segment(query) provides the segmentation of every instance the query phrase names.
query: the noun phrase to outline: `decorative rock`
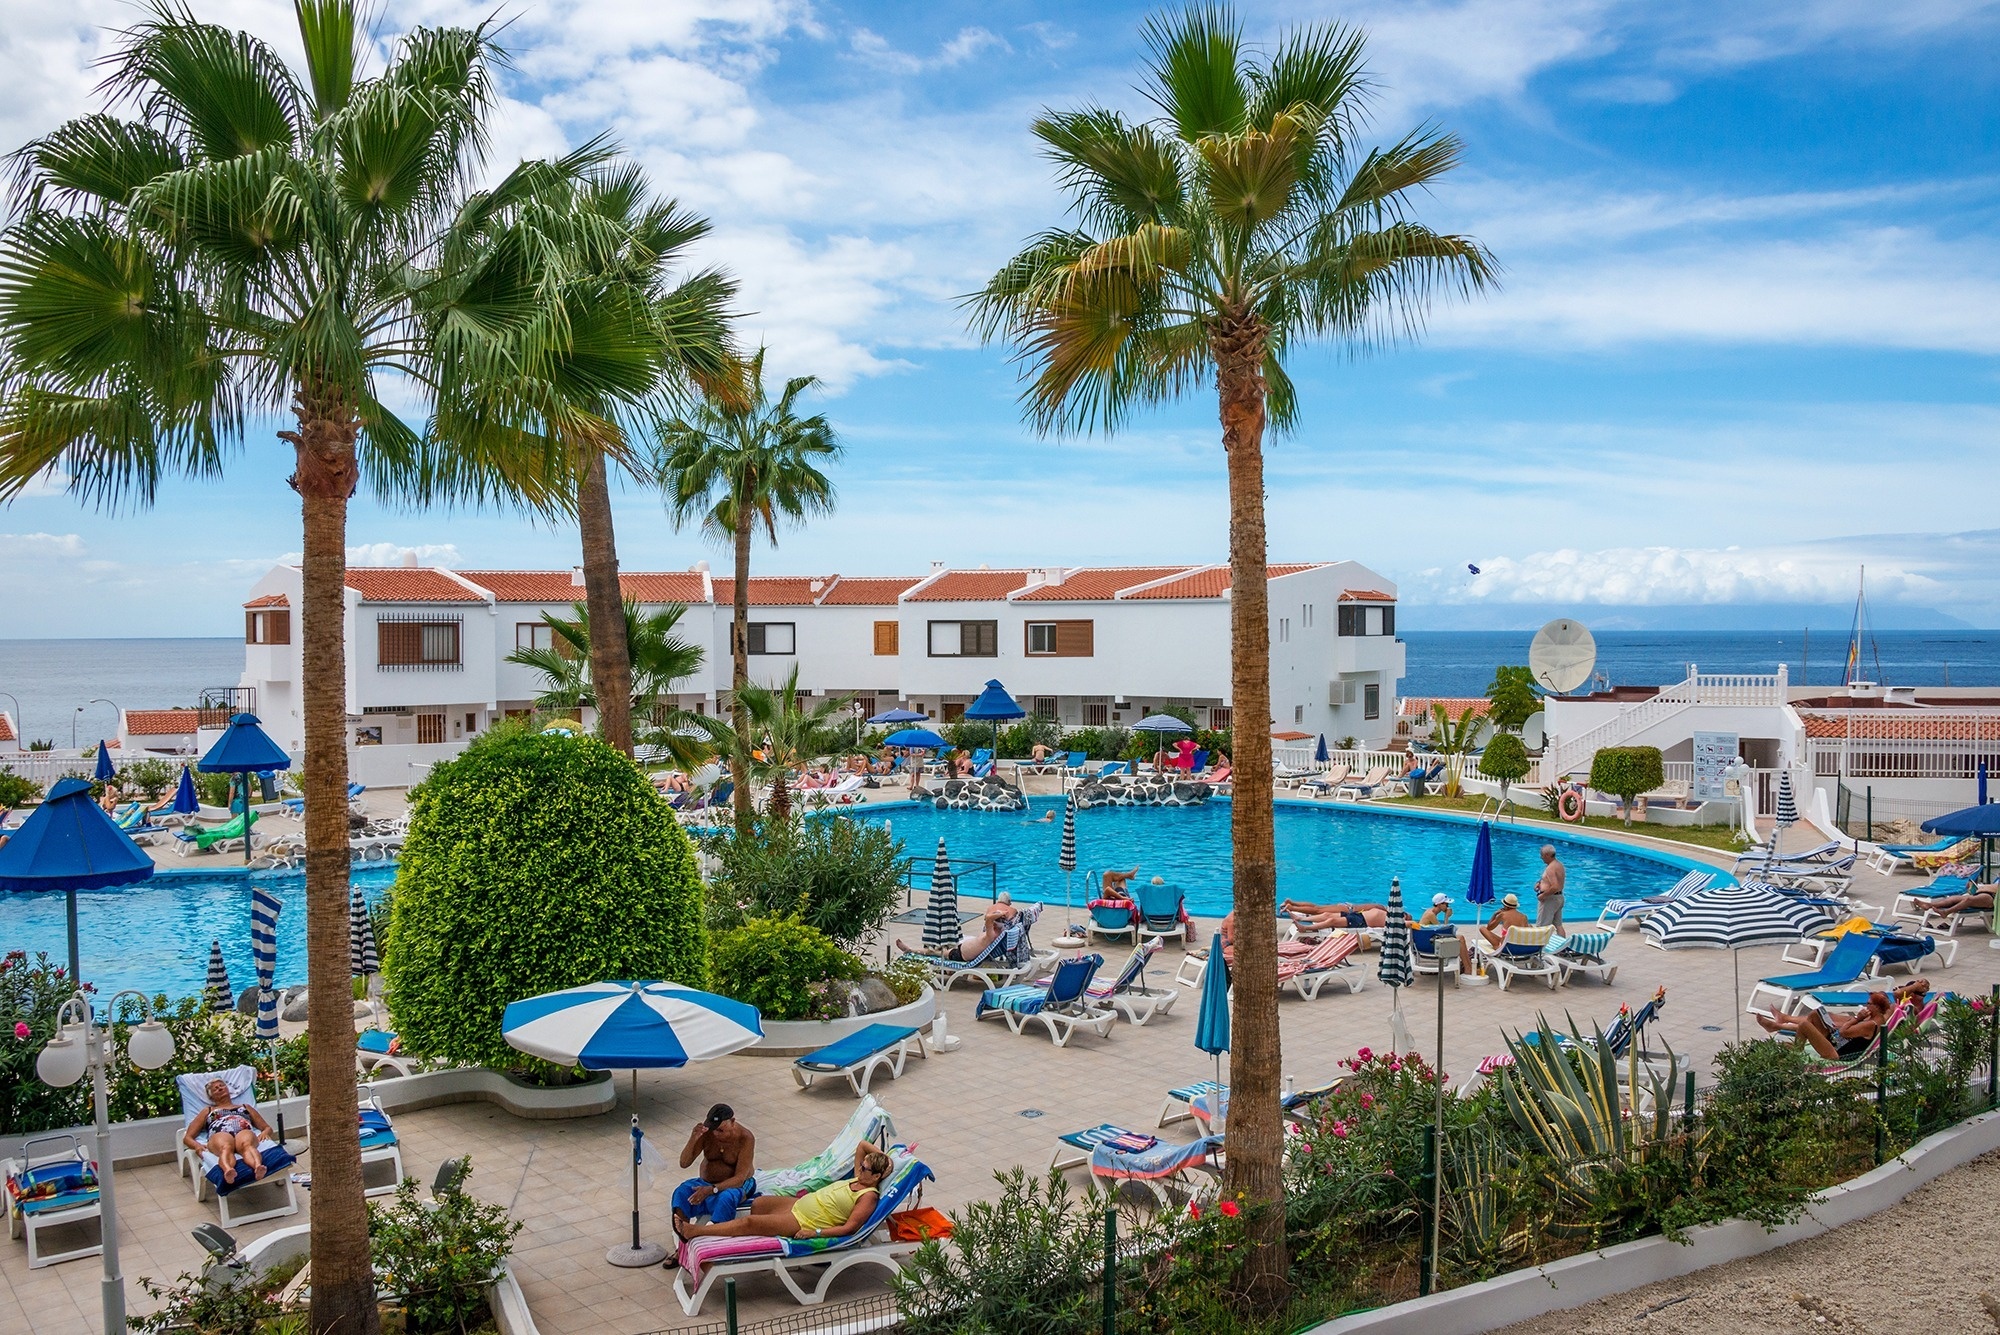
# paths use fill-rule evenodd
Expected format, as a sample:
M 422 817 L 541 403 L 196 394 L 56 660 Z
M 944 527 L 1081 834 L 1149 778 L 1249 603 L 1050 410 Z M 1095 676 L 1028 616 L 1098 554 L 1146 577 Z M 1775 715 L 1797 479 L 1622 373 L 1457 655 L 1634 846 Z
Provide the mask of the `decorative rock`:
M 1214 792 L 1213 786 L 1205 782 L 1181 780 L 1165 782 L 1143 780 L 1129 783 L 1106 784 L 1094 781 L 1086 782 L 1073 792 L 1080 809 L 1102 806 L 1154 805 L 1161 806 L 1191 806 L 1204 804 Z
M 984 780 L 950 779 L 936 794 L 927 794 L 939 808 L 962 810 L 1007 812 L 1020 811 L 1027 809 L 1027 800 L 1020 790 L 995 777 Z
M 253 985 L 242 990 L 236 1003 L 235 1010 L 240 1014 L 247 1016 L 254 1017 L 257 1009 L 258 989 Z
M 899 1003 L 893 990 L 881 978 L 870 976 L 862 979 L 857 985 L 865 1003 L 865 1013 L 872 1013 L 894 1009 Z
M 294 995 L 284 1005 L 281 1011 L 281 1019 L 287 1022 L 305 1022 L 308 1018 L 308 997 L 302 989 Z

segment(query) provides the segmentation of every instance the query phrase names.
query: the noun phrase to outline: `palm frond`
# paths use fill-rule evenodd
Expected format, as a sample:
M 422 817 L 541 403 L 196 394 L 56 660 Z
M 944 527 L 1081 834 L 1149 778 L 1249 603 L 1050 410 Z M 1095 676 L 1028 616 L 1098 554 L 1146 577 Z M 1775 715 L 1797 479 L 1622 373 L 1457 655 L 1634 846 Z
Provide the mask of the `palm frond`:
M 1183 140 L 1193 142 L 1212 134 L 1235 134 L 1244 128 L 1250 93 L 1241 69 L 1242 33 L 1234 14 L 1228 7 L 1191 5 L 1178 14 L 1153 16 L 1142 27 L 1141 36 L 1148 53 L 1150 83 L 1139 90 L 1159 108 Z

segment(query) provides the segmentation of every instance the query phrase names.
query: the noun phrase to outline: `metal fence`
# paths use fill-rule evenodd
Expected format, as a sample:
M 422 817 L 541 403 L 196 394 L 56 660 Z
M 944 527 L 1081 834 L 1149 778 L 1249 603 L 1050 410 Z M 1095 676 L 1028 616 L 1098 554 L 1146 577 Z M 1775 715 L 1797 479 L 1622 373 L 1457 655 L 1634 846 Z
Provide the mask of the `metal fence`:
M 885 1292 L 851 1302 L 823 1305 L 745 1323 L 738 1319 L 734 1279 L 724 1280 L 724 1318 L 718 1321 L 642 1333 L 646 1335 L 864 1335 L 895 1330 L 901 1321 L 894 1295 Z

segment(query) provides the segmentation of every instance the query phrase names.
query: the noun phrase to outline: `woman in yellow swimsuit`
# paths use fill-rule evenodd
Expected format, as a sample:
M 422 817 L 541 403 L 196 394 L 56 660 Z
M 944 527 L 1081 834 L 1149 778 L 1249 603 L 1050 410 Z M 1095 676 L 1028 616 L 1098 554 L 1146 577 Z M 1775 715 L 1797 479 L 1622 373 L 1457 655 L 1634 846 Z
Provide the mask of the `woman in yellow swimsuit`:
M 873 1145 L 865 1144 L 857 1148 L 853 1176 L 797 1197 L 762 1197 L 752 1200 L 749 1213 L 727 1222 L 702 1224 L 689 1221 L 676 1224 L 683 1237 L 691 1239 L 706 1236 L 762 1236 L 794 1239 L 837 1238 L 848 1236 L 866 1223 L 877 1204 L 881 1183 L 893 1167 L 889 1156 Z

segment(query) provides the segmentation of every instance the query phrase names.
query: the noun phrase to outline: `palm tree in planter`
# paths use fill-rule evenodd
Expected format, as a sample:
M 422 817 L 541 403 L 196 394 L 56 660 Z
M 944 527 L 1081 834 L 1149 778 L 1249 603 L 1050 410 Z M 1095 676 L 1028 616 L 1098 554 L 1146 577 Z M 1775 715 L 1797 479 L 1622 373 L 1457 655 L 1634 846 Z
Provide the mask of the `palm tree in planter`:
M 666 425 L 661 480 L 670 510 L 678 524 L 697 520 L 711 535 L 730 539 L 734 552 L 734 590 L 732 628 L 732 700 L 748 688 L 748 587 L 752 538 L 760 526 L 775 547 L 779 518 L 797 521 L 832 511 L 836 489 L 822 469 L 839 458 L 843 449 L 824 415 L 799 416 L 799 397 L 819 383 L 815 377 L 791 377 L 776 402 L 770 400 L 763 384 L 764 348 L 744 365 L 741 395 L 707 395 L 691 414 Z M 751 726 L 743 711 L 732 704 L 739 752 L 749 752 Z M 736 818 L 746 826 L 752 809 L 747 786 L 739 782 L 734 793 Z
M 1262 442 L 1267 422 L 1288 428 L 1299 413 L 1284 359 L 1295 343 L 1318 337 L 1363 345 L 1414 331 L 1434 293 L 1478 289 L 1492 278 L 1492 260 L 1474 240 L 1435 232 L 1414 217 L 1414 197 L 1457 165 L 1459 141 L 1429 128 L 1365 153 L 1356 140 L 1369 93 L 1360 32 L 1314 24 L 1285 33 L 1267 54 L 1252 54 L 1227 8 L 1193 8 L 1145 25 L 1150 61 L 1141 91 L 1160 114 L 1142 123 L 1100 106 L 1043 115 L 1032 126 L 1072 198 L 1072 221 L 1034 237 L 970 302 L 981 334 L 1012 343 L 1026 367 L 1025 413 L 1042 432 L 1115 431 L 1137 408 L 1215 387 L 1228 474 L 1233 705 L 1246 727 L 1235 736 L 1236 789 L 1232 819 L 1238 966 L 1227 1187 L 1271 1208 L 1258 1212 L 1253 1282 L 1260 1302 L 1275 1303 L 1285 1292 L 1271 786 L 1269 632 Z
M 733 693 L 733 718 L 727 721 L 709 716 L 682 715 L 682 723 L 706 734 L 712 751 L 728 758 L 737 793 L 747 793 L 753 782 L 768 780 L 772 786 L 765 813 L 772 822 L 781 824 L 789 819 L 791 808 L 789 777 L 822 751 L 823 744 L 851 704 L 850 698 L 827 698 L 813 705 L 798 690 L 798 667 L 794 666 L 783 683 L 775 687 L 746 682 Z M 738 806 L 737 830 L 749 830 L 750 823 Z
M 635 648 L 626 641 L 608 477 L 614 464 L 653 473 L 657 423 L 701 392 L 729 404 L 739 399 L 741 366 L 731 349 L 727 307 L 735 292 L 734 281 L 712 269 L 681 276 L 688 249 L 709 231 L 709 223 L 653 197 L 636 165 L 613 160 L 607 147 L 593 141 L 563 163 L 534 174 L 533 187 L 488 210 L 460 244 L 501 264 L 529 267 L 539 276 L 541 295 L 534 318 L 514 330 L 514 350 L 505 375 L 469 367 L 465 413 L 475 424 L 519 431 L 548 456 L 565 460 L 572 475 L 567 505 L 575 514 L 581 539 L 586 604 L 604 631 L 589 641 L 590 680 L 605 687 L 598 694 L 598 731 L 605 741 L 629 754 L 634 750 Z
M 680 638 L 676 630 L 687 609 L 675 604 L 647 613 L 635 600 L 622 603 L 622 629 L 630 660 L 628 714 L 655 722 L 661 700 L 672 693 L 673 684 L 698 674 L 706 658 L 703 647 Z M 537 708 L 568 711 L 590 702 L 603 712 L 593 681 L 597 659 L 593 623 L 587 603 L 574 603 L 572 618 L 543 614 L 554 644 L 547 648 L 518 648 L 505 660 L 541 672 L 545 686 L 535 701 Z
M 503 490 L 531 505 L 559 503 L 563 482 L 548 458 L 509 433 L 459 429 L 454 398 L 467 388 L 462 371 L 504 363 L 509 329 L 535 302 L 534 266 L 458 263 L 445 239 L 481 209 L 521 188 L 518 172 L 481 197 L 468 192 L 481 155 L 497 51 L 490 28 L 412 29 L 377 72 L 351 0 L 297 0 L 303 70 L 253 35 L 199 22 L 179 6 L 151 8 L 108 59 L 104 91 L 135 118 L 88 114 L 25 146 L 16 157 L 18 209 L 0 239 L 0 501 L 48 475 L 67 475 L 71 491 L 98 504 L 151 503 L 163 476 L 218 477 L 248 428 L 286 414 L 303 530 L 301 610 L 309 1025 L 330 1040 L 350 1030 L 344 613 L 346 515 L 350 498 L 363 483 L 385 497 Z M 369 1335 L 379 1329 L 358 1149 L 354 1062 L 345 1044 L 326 1040 L 311 1051 L 313 1169 L 311 1329 Z M 435 414 L 421 433 L 404 424 L 377 396 L 384 374 Z

